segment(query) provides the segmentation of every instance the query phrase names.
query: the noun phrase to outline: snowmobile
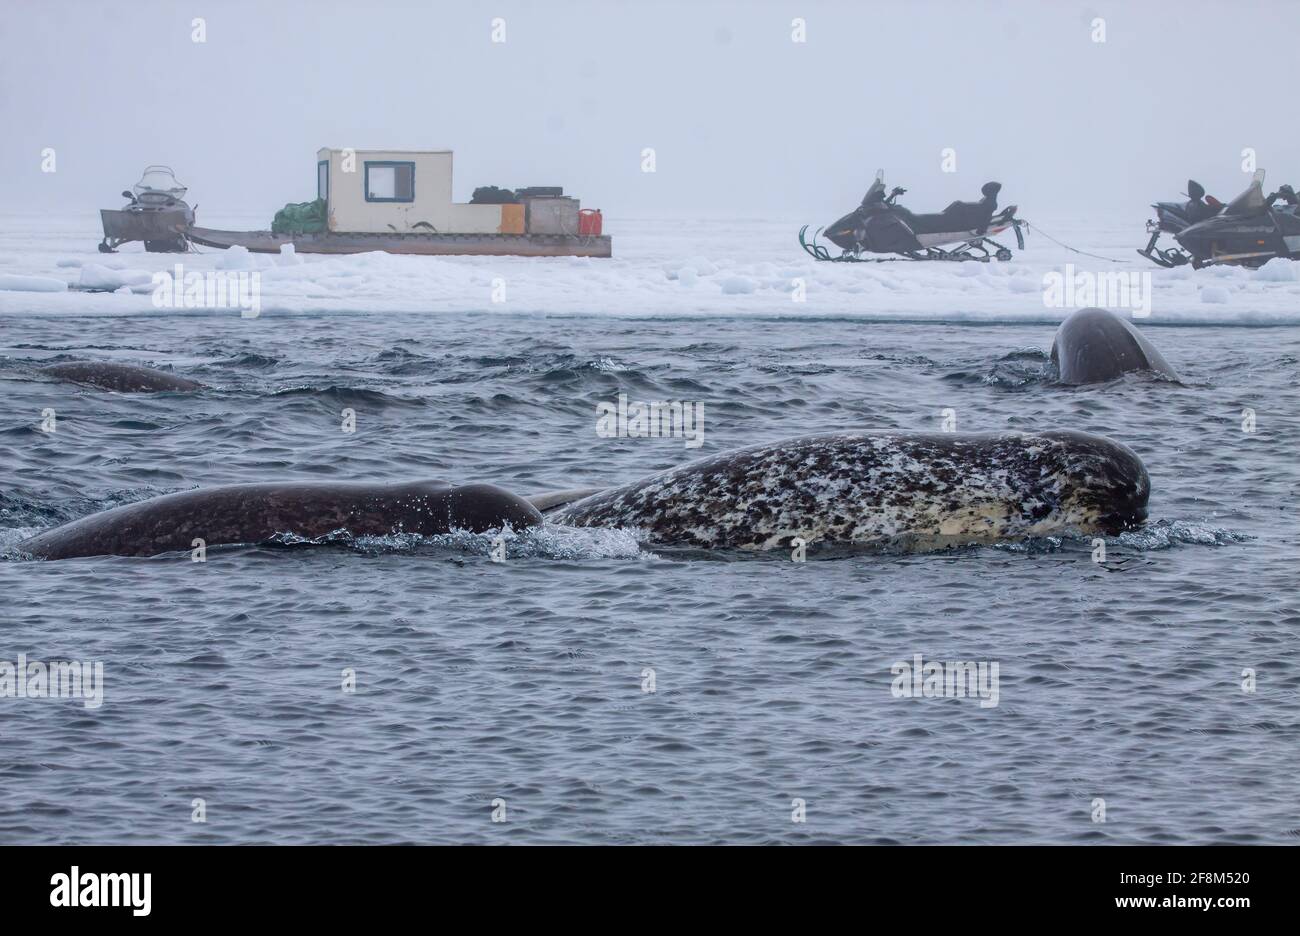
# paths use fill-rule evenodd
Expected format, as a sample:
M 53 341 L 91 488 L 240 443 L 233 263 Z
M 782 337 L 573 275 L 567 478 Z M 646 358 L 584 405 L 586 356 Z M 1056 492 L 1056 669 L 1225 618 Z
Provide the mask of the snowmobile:
M 1284 185 L 1266 197 L 1263 191 L 1264 170 L 1255 172 L 1251 185 L 1219 213 L 1186 227 L 1174 237 L 1189 255 L 1192 266 L 1197 269 L 1218 264 L 1238 265 L 1253 269 L 1260 267 L 1273 258 L 1300 259 L 1300 200 L 1290 185 Z
M 1191 225 L 1211 218 L 1223 211 L 1225 205 L 1212 196 L 1207 196 L 1204 187 L 1192 179 L 1187 182 L 1187 202 L 1159 202 L 1152 205 L 1157 214 L 1156 220 L 1148 220 L 1146 230 L 1151 236 L 1146 247 L 1136 252 L 1161 266 L 1168 268 L 1184 265 L 1193 260 L 1190 255 L 1176 247 L 1158 248 L 1157 242 L 1162 233 L 1176 235 Z
M 195 211 L 183 199 L 188 189 L 175 178 L 172 170 L 165 166 L 148 166 L 132 190 L 121 192 L 129 203 L 120 210 L 100 210 L 104 236 L 98 248 L 101 253 L 115 252 L 117 246 L 132 241 L 144 241 L 146 252 L 185 252 L 188 248 L 188 242 L 184 232 L 195 223 Z
M 1019 249 L 1024 249 L 1023 221 L 1015 218 L 1016 206 L 1010 206 L 997 213 L 997 196 L 1001 188 L 1000 183 L 990 182 L 982 187 L 983 198 L 977 202 L 954 201 L 940 213 L 915 214 L 895 201 L 907 191 L 897 186 L 886 196 L 882 169 L 858 208 L 830 225 L 815 232 L 811 241 L 806 240 L 807 224 L 799 232 L 799 242 L 805 251 L 819 261 L 877 262 L 900 259 L 919 260 L 988 261 L 994 257 L 1000 261 L 1011 260 L 1011 250 L 993 240 L 991 236 L 1010 229 L 1014 231 Z M 828 249 L 816 241 L 823 234 L 843 251 L 840 256 L 832 257 Z M 880 258 L 863 257 L 863 253 L 896 254 L 901 256 Z M 989 246 L 997 251 L 990 256 Z

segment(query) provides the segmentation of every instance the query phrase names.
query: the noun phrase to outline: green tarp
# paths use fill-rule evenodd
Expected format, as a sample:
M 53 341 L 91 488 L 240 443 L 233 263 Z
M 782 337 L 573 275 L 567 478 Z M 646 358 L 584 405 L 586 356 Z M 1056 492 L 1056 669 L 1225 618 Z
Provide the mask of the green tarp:
M 321 233 L 327 231 L 326 203 L 322 198 L 309 202 L 288 204 L 276 213 L 271 228 L 272 232 L 279 234 Z
M 513 191 L 495 186 L 482 186 L 474 189 L 470 204 L 511 204 L 518 203 L 518 199 Z

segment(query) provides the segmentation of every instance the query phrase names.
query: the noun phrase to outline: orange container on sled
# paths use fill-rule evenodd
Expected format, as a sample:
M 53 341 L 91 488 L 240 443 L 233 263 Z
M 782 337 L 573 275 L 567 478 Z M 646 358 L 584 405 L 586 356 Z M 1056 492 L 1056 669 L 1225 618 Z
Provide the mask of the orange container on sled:
M 603 219 L 600 210 L 592 209 L 583 209 L 579 211 L 578 226 L 578 235 L 583 236 L 601 236 Z

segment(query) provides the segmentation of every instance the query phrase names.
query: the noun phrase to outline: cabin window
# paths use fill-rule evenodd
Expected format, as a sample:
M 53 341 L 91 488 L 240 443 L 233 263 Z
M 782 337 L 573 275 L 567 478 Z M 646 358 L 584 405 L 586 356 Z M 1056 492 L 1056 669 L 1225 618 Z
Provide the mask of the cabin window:
M 326 159 L 318 162 L 318 191 L 317 198 L 321 200 L 328 201 L 329 193 L 329 163 Z
M 365 162 L 365 200 L 369 202 L 414 202 L 414 174 L 415 164 L 411 162 L 382 162 Z

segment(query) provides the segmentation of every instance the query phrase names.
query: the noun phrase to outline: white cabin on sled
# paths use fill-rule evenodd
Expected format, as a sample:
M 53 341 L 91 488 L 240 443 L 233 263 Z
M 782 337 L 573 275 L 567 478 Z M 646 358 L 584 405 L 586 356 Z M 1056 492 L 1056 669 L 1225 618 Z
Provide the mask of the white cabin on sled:
M 326 201 L 328 226 L 330 232 L 357 233 L 524 234 L 524 206 L 456 203 L 452 199 L 452 150 L 363 150 L 323 148 L 318 151 L 317 172 L 318 197 Z

